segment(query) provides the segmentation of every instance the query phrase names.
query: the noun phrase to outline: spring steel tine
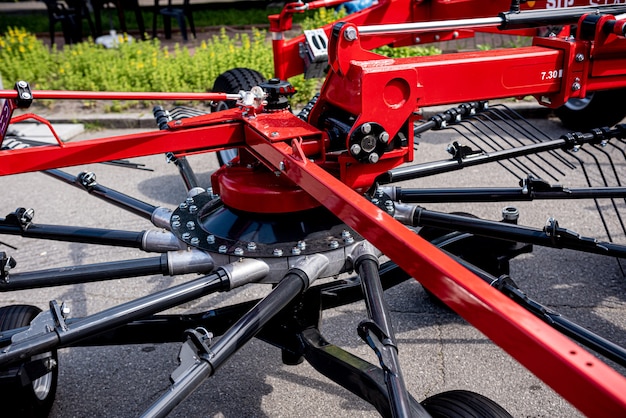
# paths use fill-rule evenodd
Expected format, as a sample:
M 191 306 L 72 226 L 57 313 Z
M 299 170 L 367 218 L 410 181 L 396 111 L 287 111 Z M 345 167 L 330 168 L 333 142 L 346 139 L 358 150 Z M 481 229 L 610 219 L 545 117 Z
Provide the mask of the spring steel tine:
M 485 136 L 487 138 L 494 144 L 492 147 L 493 150 L 501 150 L 506 149 L 496 140 L 491 138 L 489 134 L 484 130 L 480 128 L 477 123 L 480 123 L 482 125 L 487 129 L 504 141 L 505 143 L 511 147 L 513 147 L 513 145 L 493 129 L 488 126 L 480 117 L 484 117 L 486 115 L 482 114 L 479 117 L 472 119 L 477 122 L 476 124 L 471 121 L 467 121 L 467 123 L 473 126 L 480 134 L 475 135 L 483 140 Z M 513 159 L 508 162 L 516 167 L 523 173 L 515 176 L 520 179 L 524 176 L 528 174 L 532 174 L 539 178 L 539 175 L 532 170 L 525 164 L 517 158 Z M 527 159 L 532 162 L 532 160 L 527 156 L 523 157 Z M 501 165 L 505 163 L 503 162 Z
M 503 104 L 498 104 L 489 110 L 496 111 L 512 119 L 509 113 L 516 116 L 517 120 L 523 121 L 528 128 L 529 129 L 524 128 L 524 132 L 528 132 L 528 138 L 532 141 L 536 143 L 543 141 L 539 136 L 543 137 L 543 140 L 549 140 L 550 138 L 546 133 L 540 130 L 519 114 L 518 112 Z M 570 162 L 559 153 L 555 151 L 548 151 L 549 154 L 560 161 L 565 165 L 571 169 L 575 169 L 577 167 L 572 163 Z M 532 135 L 531 130 L 537 133 Z M 502 110 L 503 107 L 506 111 Z M 518 125 L 521 127 L 521 124 Z
M 623 149 L 619 147 L 615 144 L 614 143 L 609 141 L 608 144 L 609 145 L 622 154 L 623 157 L 626 162 L 626 153 Z M 619 177 L 617 177 L 618 185 L 620 182 Z M 625 204 L 626 202 L 626 197 L 624 200 Z
M 616 170 L 612 160 L 610 156 L 607 152 L 596 145 L 594 145 L 594 149 L 606 156 L 608 162 L 611 167 L 616 180 L 619 186 L 622 186 L 619 180 L 619 176 Z M 583 149 L 584 152 L 592 157 L 595 161 L 600 174 L 602 179 L 605 186 L 608 186 L 608 181 L 607 183 L 606 177 L 599 161 L 595 155 L 587 150 L 588 149 Z M 623 221 L 616 204 L 615 199 L 610 199 L 612 205 L 615 211 L 618 220 L 622 228 L 622 230 L 626 235 L 626 228 Z
M 480 118 L 476 118 L 477 122 L 484 126 L 484 127 L 490 131 L 506 144 L 510 147 L 515 147 L 514 141 L 509 140 L 499 133 L 483 120 L 481 118 L 485 118 L 486 119 L 494 124 L 497 123 L 486 114 L 482 114 Z M 540 170 L 556 181 L 558 180 L 556 177 L 546 170 L 532 158 L 528 154 L 524 158 L 533 165 Z M 525 164 L 523 164 L 528 170 L 532 174 L 538 177 L 542 177 L 541 176 L 531 171 L 529 167 Z M 520 140 L 516 141 L 521 145 L 525 144 Z M 510 136 L 513 137 L 513 135 Z
M 521 145 L 526 144 L 514 133 L 526 134 L 524 138 L 534 143 L 538 142 L 537 140 L 533 140 L 532 135 L 528 132 L 521 128 L 521 125 L 511 119 L 507 121 L 507 120 L 501 117 L 497 125 L 511 136 L 511 138 Z M 565 176 L 565 173 L 558 168 L 553 164 L 547 160 L 544 156 L 540 154 L 536 154 L 535 156 L 559 173 L 561 176 Z M 503 124 L 513 129 L 513 132 L 507 131 L 502 127 Z M 488 113 L 480 115 L 483 117 L 492 120 Z M 541 165 L 537 165 L 549 175 L 552 175 L 546 171 Z M 491 115 L 498 116 L 498 112 L 491 112 L 490 111 Z M 550 176 L 554 179 L 557 180 L 554 176 Z M 493 123 L 496 124 L 497 123 L 494 119 Z M 528 159 L 532 160 L 529 155 Z M 538 164 L 533 161 L 533 163 Z
M 452 129 L 464 138 L 481 151 L 485 152 L 484 151 L 483 149 L 478 143 L 462 132 L 461 132 L 457 126 L 453 126 L 448 129 Z M 499 161 L 496 163 L 515 177 L 518 178 L 522 178 L 517 174 L 508 167 L 501 161 Z M 462 126 L 467 128 L 464 123 Z
M 611 235 L 607 224 L 598 201 L 598 199 L 593 199 L 598 213 L 608 238 L 609 242 L 614 242 Z M 589 187 L 592 187 L 592 184 L 586 168 L 582 160 L 578 157 L 573 155 L 573 151 L 567 150 L 566 151 L 568 154 L 579 162 L 581 169 Z
M 528 167 L 524 164 L 516 157 L 506 160 L 509 164 L 513 165 L 518 171 L 519 169 L 520 174 L 517 174 L 510 169 L 505 165 L 505 161 L 500 161 L 497 163 L 508 171 L 515 177 L 519 179 L 523 178 L 526 174 L 532 174 L 539 178 L 539 176 L 535 173 Z M 481 139 L 493 151 L 503 150 L 506 148 L 503 147 L 494 140 L 490 138 L 488 134 L 483 132 L 471 121 L 466 121 L 461 125 L 469 130 L 468 126 L 466 125 L 470 125 L 492 141 L 493 145 L 485 141 L 480 135 L 476 134 L 475 133 L 476 137 Z M 456 128 L 451 128 L 456 130 L 460 134 L 462 133 Z M 476 146 L 482 149 L 483 148 L 477 145 Z M 462 136 L 466 137 L 465 135 Z

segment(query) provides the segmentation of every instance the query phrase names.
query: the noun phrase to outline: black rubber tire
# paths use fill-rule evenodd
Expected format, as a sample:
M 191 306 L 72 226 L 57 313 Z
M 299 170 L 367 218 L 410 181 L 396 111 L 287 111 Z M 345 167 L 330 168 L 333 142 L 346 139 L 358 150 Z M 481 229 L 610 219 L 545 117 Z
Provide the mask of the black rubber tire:
M 485 396 L 470 391 L 460 390 L 455 390 L 437 394 L 428 398 L 420 403 L 433 418 L 513 418 L 508 412 L 498 404 Z
M 12 417 L 47 417 L 52 407 L 56 393 L 58 378 L 58 367 L 54 367 L 49 373 L 36 380 L 25 385 L 21 383 L 19 378 L 12 378 L 0 379 L 0 391 L 2 400 L 0 408 L 3 416 Z M 0 331 L 8 330 L 27 326 L 41 311 L 38 307 L 27 305 L 13 305 L 0 308 Z M 56 350 L 48 354 L 53 362 L 58 365 L 58 358 Z M 14 366 L 9 370 L 17 372 L 18 368 Z
M 594 128 L 608 126 L 612 126 L 618 123 L 626 117 L 626 107 L 623 102 L 626 97 L 626 89 L 615 89 L 593 92 L 588 94 L 586 98 L 582 99 L 570 99 L 566 104 L 555 110 L 555 114 L 561 121 L 564 126 L 569 129 L 584 131 Z
M 218 93 L 222 93 L 235 94 L 242 90 L 247 91 L 265 81 L 267 81 L 262 74 L 255 70 L 247 68 L 234 68 L 223 73 L 218 76 L 214 83 L 212 91 Z M 223 165 L 237 156 L 237 149 L 226 149 L 228 150 L 218 151 L 217 156 L 220 165 Z M 237 102 L 233 100 L 217 102 L 213 111 L 227 110 L 234 107 Z

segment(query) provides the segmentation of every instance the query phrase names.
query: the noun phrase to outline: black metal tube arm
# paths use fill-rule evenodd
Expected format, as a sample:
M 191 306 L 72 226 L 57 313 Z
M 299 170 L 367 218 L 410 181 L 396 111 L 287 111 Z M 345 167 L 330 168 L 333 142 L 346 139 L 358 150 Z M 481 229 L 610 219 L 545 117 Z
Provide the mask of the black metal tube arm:
M 264 262 L 253 259 L 243 259 L 235 263 L 221 267 L 214 273 L 105 310 L 74 321 L 68 327 L 63 317 L 56 316 L 54 309 L 40 314 L 31 324 L 28 330 L 13 335 L 11 344 L 0 351 L 0 365 L 4 366 L 56 348 L 66 347 L 91 336 L 110 330 L 127 323 L 179 305 L 217 291 L 227 290 L 262 279 L 269 271 L 269 267 Z
M 373 248 L 369 248 L 369 244 L 365 243 L 355 250 L 354 259 L 354 265 L 361 279 L 361 283 L 369 316 L 373 323 L 363 322 L 359 325 L 359 334 L 370 346 L 376 353 L 380 361 L 390 399 L 390 405 L 393 417 L 406 417 L 411 416 L 411 405 L 399 362 L 397 345 L 389 313 L 383 295 L 383 290 L 378 272 L 379 264 Z M 423 416 L 428 416 L 424 410 Z
M 407 204 L 397 204 L 395 217 L 402 222 L 415 226 L 429 226 L 452 231 L 468 232 L 477 235 L 504 240 L 534 244 L 554 248 L 564 248 L 617 257 L 622 258 L 626 257 L 626 246 L 607 242 L 601 242 L 589 237 L 584 237 L 572 231 L 559 227 L 557 222 L 552 219 L 544 229 L 539 229 L 512 224 L 438 212 Z
M 83 172 L 76 176 L 57 169 L 44 171 L 45 174 L 86 191 L 91 194 L 107 202 L 136 214 L 146 219 L 151 220 L 152 215 L 157 207 L 117 191 L 101 185 L 97 183 L 95 174 L 90 172 Z
M 240 348 L 251 339 L 274 317 L 309 286 L 311 282 L 319 277 L 328 264 L 328 259 L 319 253 L 303 260 L 290 270 L 272 291 L 249 311 L 240 318 L 210 349 L 200 343 L 193 348 L 199 351 L 193 358 L 186 367 L 183 359 L 188 358 L 184 353 L 190 349 L 188 343 L 182 347 L 180 356 L 183 371 L 176 370 L 172 376 L 173 384 L 141 417 L 164 417 L 177 405 L 185 399 L 207 378 L 213 375 L 218 368 Z
M 567 149 L 581 146 L 585 144 L 601 143 L 612 138 L 626 138 L 626 124 L 620 124 L 613 128 L 597 129 L 588 133 L 574 132 L 563 135 L 561 138 L 499 151 L 487 152 L 482 150 L 469 154 L 459 153 L 451 159 L 425 163 L 396 168 L 388 171 L 377 178 L 378 184 L 387 184 L 394 182 L 419 178 L 458 170 L 468 167 L 549 151 L 562 148 Z
M 504 201 L 508 202 L 519 201 L 573 199 L 626 198 L 626 187 L 600 187 L 578 188 L 566 188 L 555 186 L 548 190 L 530 190 L 524 187 L 512 188 L 452 188 L 424 189 L 395 187 L 386 193 L 394 197 L 396 201 L 407 203 L 447 203 L 470 202 L 485 202 Z
M 172 251 L 157 257 L 136 259 L 67 267 L 20 273 L 13 273 L 7 276 L 7 280 L 0 281 L 0 291 L 8 291 L 92 282 L 150 275 L 174 275 L 192 273 L 207 274 L 214 269 L 214 261 L 207 252 L 195 250 Z

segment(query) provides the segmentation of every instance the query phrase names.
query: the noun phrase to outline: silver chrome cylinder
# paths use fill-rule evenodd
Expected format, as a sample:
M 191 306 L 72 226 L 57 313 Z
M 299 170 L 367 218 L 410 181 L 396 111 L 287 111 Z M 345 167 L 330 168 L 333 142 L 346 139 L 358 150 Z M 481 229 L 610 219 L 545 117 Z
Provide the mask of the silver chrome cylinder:
M 167 208 L 162 207 L 158 207 L 152 214 L 151 221 L 155 226 L 169 230 L 171 229 L 170 222 L 171 217 L 172 213 L 172 210 Z
M 142 239 L 142 250 L 149 252 L 153 252 L 164 253 L 170 251 L 186 250 L 187 246 L 184 242 L 180 241 L 175 235 L 168 231 L 158 230 L 150 230 L 144 232 Z
M 459 19 L 455 20 L 421 22 L 398 24 L 373 25 L 369 26 L 358 26 L 358 32 L 363 35 L 374 35 L 400 33 L 412 33 L 433 31 L 440 30 L 447 30 L 482 27 L 497 26 L 503 23 L 503 19 L 499 17 L 493 17 L 491 18 Z
M 257 282 L 261 280 L 270 273 L 270 267 L 263 261 L 251 258 L 242 258 L 237 261 L 220 267 L 229 275 L 231 289 L 253 282 Z
M 211 272 L 214 268 L 214 260 L 208 253 L 195 249 L 171 252 L 167 252 L 167 259 L 169 274 L 173 276 L 190 273 L 197 273 L 202 274 Z

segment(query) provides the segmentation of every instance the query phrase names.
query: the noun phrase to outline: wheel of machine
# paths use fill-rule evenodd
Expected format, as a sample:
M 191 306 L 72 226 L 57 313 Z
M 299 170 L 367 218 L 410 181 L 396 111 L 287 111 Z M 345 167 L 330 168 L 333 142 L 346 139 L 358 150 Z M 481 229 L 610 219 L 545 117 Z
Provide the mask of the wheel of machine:
M 3 398 L 1 408 L 3 416 L 36 417 L 46 417 L 49 413 L 55 398 L 58 376 L 58 359 L 56 350 L 33 358 L 30 360 L 46 359 L 50 367 L 49 372 L 31 382 L 22 383 L 21 375 L 26 373 L 22 365 L 16 366 L 9 369 L 0 370 L 0 392 Z M 13 305 L 0 308 L 0 331 L 4 331 L 27 326 L 41 311 L 38 307 L 27 305 Z
M 612 126 L 619 122 L 626 117 L 626 106 L 623 105 L 623 101 L 626 94 L 626 89 L 616 89 L 589 93 L 585 98 L 579 99 L 571 99 L 562 106 L 554 111 L 559 118 L 564 126 L 569 129 L 580 130 L 587 130 L 593 128 L 605 126 Z
M 513 418 L 508 412 L 498 404 L 485 396 L 470 391 L 460 390 L 455 390 L 437 394 L 428 398 L 420 403 L 433 418 Z
M 235 68 L 225 72 L 218 76 L 214 83 L 212 91 L 222 93 L 235 94 L 242 90 L 249 90 L 253 87 L 267 80 L 259 72 L 248 68 Z M 220 165 L 223 165 L 237 156 L 237 149 L 228 149 L 217 152 L 217 155 Z M 229 109 L 235 106 L 236 101 L 219 101 L 215 107 L 215 111 L 219 111 Z

